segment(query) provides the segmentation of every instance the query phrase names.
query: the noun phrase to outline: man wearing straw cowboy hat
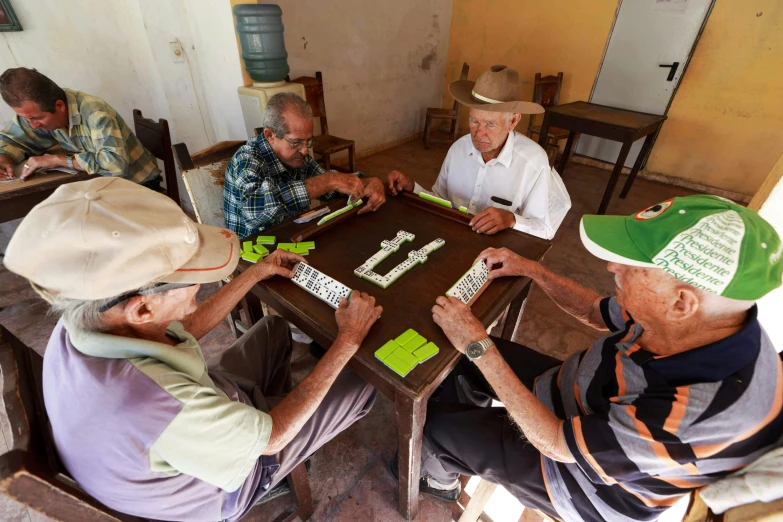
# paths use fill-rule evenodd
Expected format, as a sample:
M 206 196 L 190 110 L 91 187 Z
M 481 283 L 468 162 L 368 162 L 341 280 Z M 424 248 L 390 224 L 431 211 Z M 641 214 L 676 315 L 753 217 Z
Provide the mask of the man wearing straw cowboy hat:
M 543 107 L 531 102 L 521 101 L 521 84 L 518 72 L 503 65 L 494 65 L 474 82 L 464 80 L 451 83 L 448 90 L 458 102 L 470 108 L 469 122 L 470 134 L 462 137 L 451 146 L 432 191 L 436 196 L 451 201 L 455 207 L 465 207 L 468 213 L 474 215 L 470 225 L 478 233 L 492 234 L 511 228 L 550 240 L 555 234 L 571 205 L 570 198 L 557 172 L 549 166 L 547 154 L 537 143 L 514 130 L 522 115 L 544 113 Z M 393 171 L 388 178 L 390 192 L 395 195 L 402 190 L 420 193 L 424 189 L 402 172 Z
M 62 316 L 49 341 L 43 363 L 43 395 L 57 451 L 65 467 L 83 490 L 116 511 L 154 520 L 233 521 L 240 519 L 261 499 L 280 491 L 275 486 L 299 463 L 370 410 L 376 391 L 352 371 L 342 371 L 382 312 L 372 297 L 357 291 L 334 312 L 339 332 L 332 346 L 306 378 L 292 388 L 290 329 L 280 317 L 266 317 L 254 325 L 244 336 L 206 361 L 197 341 L 216 327 L 256 282 L 274 277 L 292 277 L 291 267 L 303 258 L 280 250 L 250 267 L 198 306 L 195 299 L 200 284 L 222 280 L 236 269 L 240 245 L 236 235 L 223 228 L 194 224 L 171 199 L 121 178 L 101 178 L 62 186 L 27 215 L 10 242 L 4 262 L 9 270 L 28 279 L 36 290 Z

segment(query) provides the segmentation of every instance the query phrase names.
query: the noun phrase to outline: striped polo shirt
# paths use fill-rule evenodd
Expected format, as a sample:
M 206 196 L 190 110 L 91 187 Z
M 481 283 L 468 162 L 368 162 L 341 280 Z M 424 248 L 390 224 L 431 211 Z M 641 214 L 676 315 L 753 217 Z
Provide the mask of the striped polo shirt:
M 749 312 L 747 322 L 739 332 L 715 343 L 673 355 L 658 356 L 644 350 L 636 342 L 644 330 L 612 297 L 601 301 L 602 318 L 612 333 L 595 342 L 591 348 L 568 358 L 561 366 L 553 368 L 536 379 L 535 392 L 541 401 L 564 422 L 564 436 L 576 463 L 564 464 L 542 456 L 543 476 L 551 501 L 565 521 L 652 521 L 690 490 L 709 484 L 748 464 L 783 441 L 783 374 L 780 359 L 759 323 L 755 305 Z

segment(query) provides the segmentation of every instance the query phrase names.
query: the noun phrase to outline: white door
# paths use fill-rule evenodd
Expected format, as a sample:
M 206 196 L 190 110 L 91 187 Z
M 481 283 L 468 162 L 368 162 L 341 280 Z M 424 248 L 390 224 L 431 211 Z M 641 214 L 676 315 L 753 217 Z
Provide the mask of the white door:
M 590 101 L 593 103 L 659 115 L 665 113 L 713 0 L 622 0 L 618 14 Z M 622 143 L 585 135 L 579 138 L 577 153 L 612 163 L 616 162 Z M 644 139 L 639 139 L 632 147 L 625 163 L 626 167 L 633 167 Z M 677 63 L 676 67 L 660 67 L 664 65 L 669 66 Z

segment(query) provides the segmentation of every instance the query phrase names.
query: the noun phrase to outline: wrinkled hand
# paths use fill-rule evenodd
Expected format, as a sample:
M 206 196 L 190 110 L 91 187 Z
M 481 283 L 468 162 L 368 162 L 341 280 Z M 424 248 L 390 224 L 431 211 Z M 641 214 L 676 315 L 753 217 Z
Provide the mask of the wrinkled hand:
M 335 189 L 340 193 L 352 197 L 352 201 L 357 201 L 362 198 L 365 189 L 364 185 L 359 177 L 353 174 L 343 174 L 335 173 L 336 184 Z
M 474 232 L 490 235 L 495 234 L 505 229 L 513 227 L 516 223 L 515 215 L 509 211 L 500 209 L 492 206 L 490 206 L 485 209 L 474 216 L 469 224 Z
M 488 336 L 487 331 L 473 314 L 467 305 L 455 297 L 438 296 L 432 310 L 434 322 L 439 325 L 455 348 L 463 354 L 470 343 L 478 341 Z
M 490 270 L 488 278 L 491 280 L 497 278 L 507 276 L 529 276 L 533 279 L 540 266 L 537 262 L 528 259 L 513 252 L 506 248 L 488 248 L 480 253 L 476 260 L 483 260 Z
M 340 304 L 335 313 L 335 317 L 338 328 L 338 337 L 342 338 L 353 347 L 354 352 L 358 349 L 371 327 L 380 317 L 383 311 L 382 306 L 375 306 L 375 298 L 363 292 L 354 289 L 348 299 L 342 298 Z
M 410 192 L 413 192 L 415 184 L 408 176 L 401 172 L 394 169 L 387 177 L 388 183 L 388 189 L 391 194 L 396 196 L 400 192 L 406 190 Z
M 0 154 L 0 179 L 5 177 L 13 179 L 14 177 L 14 163 L 12 158 L 6 154 Z
M 56 167 L 60 166 L 58 155 L 48 155 L 46 156 L 36 156 L 28 158 L 23 164 L 27 166 L 23 169 L 20 177 L 24 179 L 33 174 L 36 170 Z
M 377 210 L 381 206 L 385 203 L 386 199 L 383 183 L 379 178 L 364 178 L 368 181 L 364 186 L 363 198 L 366 198 L 363 206 L 359 209 L 358 214 Z
M 270 278 L 276 275 L 287 278 L 290 278 L 294 275 L 292 270 L 295 264 L 299 262 L 306 262 L 303 256 L 283 250 L 278 249 L 262 260 L 251 267 L 250 270 L 254 270 L 258 281 L 262 281 Z

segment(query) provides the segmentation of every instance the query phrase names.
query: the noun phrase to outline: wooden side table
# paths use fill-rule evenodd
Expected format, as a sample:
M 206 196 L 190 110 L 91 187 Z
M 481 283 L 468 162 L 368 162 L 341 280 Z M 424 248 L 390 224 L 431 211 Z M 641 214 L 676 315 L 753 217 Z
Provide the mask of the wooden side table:
M 70 174 L 57 172 L 53 173 L 34 174 L 26 181 L 0 184 L 0 223 L 24 217 L 32 208 L 53 193 L 56 188 L 63 184 L 87 180 L 98 176 L 81 172 L 77 174 Z
M 647 136 L 629 176 L 620 195 L 620 199 L 626 197 L 641 166 L 651 147 L 655 136 L 667 117 L 663 115 L 656 115 L 626 110 L 580 101 L 552 107 L 546 110 L 540 133 L 539 144 L 546 149 L 546 142 L 550 126 L 570 130 L 568 140 L 558 168 L 559 174 L 563 174 L 577 133 L 586 134 L 620 142 L 622 146 L 598 210 L 598 214 L 604 214 L 632 144 L 637 140 Z

